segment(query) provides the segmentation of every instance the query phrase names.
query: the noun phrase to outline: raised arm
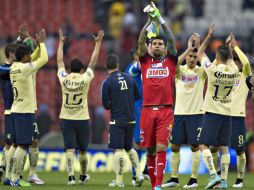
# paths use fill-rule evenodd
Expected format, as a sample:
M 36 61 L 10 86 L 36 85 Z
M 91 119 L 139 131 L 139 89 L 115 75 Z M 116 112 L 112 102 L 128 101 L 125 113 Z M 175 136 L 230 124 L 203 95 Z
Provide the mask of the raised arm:
M 59 30 L 59 44 L 57 52 L 57 62 L 58 70 L 65 67 L 63 60 L 63 48 L 66 37 L 63 33 L 63 32 L 60 28 Z
M 146 33 L 147 33 L 146 29 L 151 23 L 151 18 L 149 17 L 147 22 L 142 29 L 139 36 L 138 43 L 138 56 L 141 57 L 146 54 L 148 50 L 147 51 L 146 38 L 147 38 Z
M 198 51 L 197 55 L 200 62 L 201 62 L 204 57 L 206 57 L 205 52 L 206 49 L 210 41 L 215 30 L 215 23 L 212 23 L 209 28 L 208 33 L 205 39 L 199 48 Z
M 239 58 L 243 66 L 242 71 L 245 76 L 248 76 L 252 74 L 251 70 L 251 66 L 250 65 L 249 60 L 245 54 L 243 52 L 237 45 L 237 43 L 233 34 L 232 37 L 231 44 L 232 50 L 233 48 Z
M 100 49 L 102 40 L 104 35 L 104 31 L 102 30 L 99 31 L 97 36 L 94 36 L 95 44 L 94 50 L 92 54 L 90 62 L 88 66 L 90 68 L 94 70 L 96 65 Z

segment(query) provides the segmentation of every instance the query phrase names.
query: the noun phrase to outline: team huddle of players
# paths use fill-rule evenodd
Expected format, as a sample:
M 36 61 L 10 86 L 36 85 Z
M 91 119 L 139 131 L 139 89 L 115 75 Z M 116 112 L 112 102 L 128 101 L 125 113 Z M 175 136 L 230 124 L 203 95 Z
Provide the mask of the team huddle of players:
M 114 167 L 116 174 L 116 179 L 109 184 L 110 187 L 124 187 L 123 181 L 124 149 L 128 154 L 133 166 L 133 185 L 138 187 L 142 185 L 144 177 L 140 168 L 139 160 L 142 150 L 147 150 L 147 162 L 145 170 L 145 177 L 149 176 L 153 190 L 159 190 L 164 187 L 172 187 L 179 186 L 178 171 L 180 160 L 180 145 L 189 144 L 192 151 L 192 173 L 189 181 L 183 188 L 194 188 L 198 186 L 197 176 L 201 156 L 210 174 L 210 180 L 205 189 L 217 188 L 224 189 L 228 188 L 227 179 L 230 157 L 228 150 L 229 146 L 235 148 L 237 153 L 237 179 L 233 187 L 243 187 L 243 180 L 246 164 L 245 149 L 245 104 L 249 89 L 245 83 L 246 78 L 252 74 L 248 59 L 238 46 L 232 32 L 223 44 L 216 49 L 216 58 L 212 63 L 206 55 L 205 51 L 215 30 L 215 24 L 211 25 L 204 41 L 200 45 L 200 36 L 195 33 L 190 37 L 186 51 L 178 57 L 173 35 L 155 5 L 151 3 L 143 11 L 148 14 L 148 20 L 141 32 L 138 41 L 138 48 L 133 51 L 133 62 L 126 71 L 134 77 L 119 71 L 119 58 L 115 55 L 108 55 L 106 59 L 106 67 L 110 76 L 102 83 L 102 99 L 104 107 L 111 112 L 109 147 L 114 149 Z M 39 184 L 45 183 L 36 175 L 36 168 L 38 157 L 38 128 L 35 122 L 36 100 L 36 72 L 48 62 L 48 57 L 45 45 L 46 34 L 44 28 L 39 32 L 34 41 L 30 36 L 26 25 L 21 25 L 19 29 L 19 37 L 17 41 L 7 46 L 5 50 L 7 61 L 0 69 L 5 108 L 5 139 L 6 143 L 1 161 L 0 175 L 5 171 L 4 184 L 12 186 L 32 186 L 21 178 L 26 156 L 26 152 L 29 147 L 30 173 L 27 181 Z M 68 185 L 75 185 L 74 164 L 75 150 L 78 149 L 81 172 L 79 180 L 79 184 L 84 184 L 91 178 L 86 172 L 88 163 L 86 154 L 89 138 L 89 118 L 87 98 L 90 83 L 94 76 L 94 71 L 104 33 L 101 29 L 94 38 L 95 46 L 88 67 L 85 72 L 83 64 L 79 59 L 73 59 L 70 64 L 70 73 L 66 72 L 63 57 L 63 48 L 66 37 L 59 29 L 59 42 L 57 57 L 58 76 L 62 90 L 62 104 L 60 116 L 66 154 L 66 164 L 68 176 Z M 171 168 L 171 177 L 166 183 L 162 184 L 166 162 L 166 152 L 170 139 L 172 151 L 170 162 Z M 174 84 L 176 91 L 176 100 L 174 105 Z M 138 151 L 133 148 L 133 132 L 134 136 L 135 147 Z M 205 97 L 204 92 L 206 80 L 207 86 Z M 254 83 L 250 78 L 249 86 Z

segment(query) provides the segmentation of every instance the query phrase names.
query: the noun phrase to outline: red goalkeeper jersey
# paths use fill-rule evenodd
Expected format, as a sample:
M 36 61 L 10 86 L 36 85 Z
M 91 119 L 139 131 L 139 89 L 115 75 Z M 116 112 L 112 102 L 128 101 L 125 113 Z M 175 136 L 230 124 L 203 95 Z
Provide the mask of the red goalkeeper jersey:
M 161 59 L 156 59 L 151 56 L 147 53 L 144 56 L 140 57 L 141 69 L 142 74 L 143 90 L 143 106 L 164 105 L 173 105 L 174 97 L 174 80 L 177 62 L 177 60 L 175 56 L 170 55 L 169 51 L 166 57 L 165 57 Z

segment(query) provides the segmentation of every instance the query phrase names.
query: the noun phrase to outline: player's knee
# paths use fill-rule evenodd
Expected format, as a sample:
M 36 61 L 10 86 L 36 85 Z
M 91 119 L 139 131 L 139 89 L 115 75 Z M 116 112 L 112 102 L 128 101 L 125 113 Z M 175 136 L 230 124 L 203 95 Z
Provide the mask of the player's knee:
M 76 149 L 66 149 L 66 152 L 73 152 L 74 154 L 75 150 Z
M 191 145 L 191 148 L 192 152 L 195 152 L 199 150 L 199 145 Z
M 173 152 L 175 152 L 176 153 L 180 151 L 180 145 L 175 144 L 171 144 L 172 153 Z
M 167 150 L 167 147 L 165 145 L 161 144 L 157 144 L 156 147 L 156 152 L 162 152 Z
M 154 147 L 150 148 L 147 148 L 147 155 L 151 156 L 155 156 L 156 154 L 156 148 Z
M 39 147 L 38 146 L 38 139 L 33 139 L 32 144 L 31 146 L 30 144 L 30 147 L 35 148 Z
M 209 148 L 208 147 L 208 146 L 204 144 L 200 144 L 199 147 L 200 150 L 202 151 Z
M 240 156 L 245 153 L 244 151 L 240 149 L 236 149 L 236 152 L 237 156 Z
M 215 146 L 210 146 L 211 153 L 215 153 L 218 152 L 219 148 Z

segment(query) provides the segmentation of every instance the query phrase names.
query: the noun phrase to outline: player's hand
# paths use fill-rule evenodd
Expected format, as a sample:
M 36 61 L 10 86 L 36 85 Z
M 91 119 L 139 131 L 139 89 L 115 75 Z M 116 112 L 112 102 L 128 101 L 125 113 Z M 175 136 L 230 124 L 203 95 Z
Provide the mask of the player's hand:
M 38 33 L 40 34 L 36 34 L 36 38 L 39 44 L 40 43 L 44 43 L 46 39 L 46 34 L 45 29 L 43 29 Z
M 188 49 L 193 50 L 194 48 L 193 44 L 194 40 L 194 35 L 193 35 L 189 38 L 188 43 Z
M 213 22 L 210 26 L 208 31 L 208 35 L 211 36 L 212 36 L 213 32 L 214 34 L 215 28 L 215 22 Z
M 103 30 L 99 30 L 98 34 L 96 37 L 95 35 L 93 36 L 96 43 L 101 42 L 104 36 L 104 31 Z
M 148 13 L 149 17 L 155 18 L 156 17 L 160 17 L 161 16 L 160 12 L 157 8 L 153 2 L 152 2 L 144 8 L 143 11 L 144 12 Z
M 30 34 L 29 33 L 27 24 L 21 24 L 19 27 L 18 34 L 19 32 L 19 37 L 21 38 L 22 42 L 25 38 L 30 37 Z
M 232 34 L 233 36 L 232 31 L 229 36 L 228 36 L 226 40 L 226 44 L 227 46 L 230 45 L 230 44 L 232 40 Z
M 231 44 L 230 44 L 233 49 L 236 45 L 237 47 L 237 42 L 233 33 L 232 34 Z
M 63 30 L 59 28 L 59 40 L 64 43 L 67 37 L 68 36 L 64 35 Z

